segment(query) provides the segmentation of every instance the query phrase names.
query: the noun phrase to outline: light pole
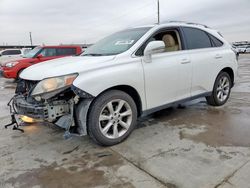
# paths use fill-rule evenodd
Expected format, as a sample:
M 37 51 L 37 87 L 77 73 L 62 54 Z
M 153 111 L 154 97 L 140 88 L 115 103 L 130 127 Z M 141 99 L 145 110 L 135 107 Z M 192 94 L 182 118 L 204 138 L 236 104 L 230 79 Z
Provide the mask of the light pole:
M 33 33 L 29 32 L 30 42 L 31 46 L 33 46 L 32 38 L 32 34 Z
M 157 17 L 158 15 L 157 20 L 158 18 L 157 23 L 160 24 L 160 4 L 159 0 L 157 0 Z

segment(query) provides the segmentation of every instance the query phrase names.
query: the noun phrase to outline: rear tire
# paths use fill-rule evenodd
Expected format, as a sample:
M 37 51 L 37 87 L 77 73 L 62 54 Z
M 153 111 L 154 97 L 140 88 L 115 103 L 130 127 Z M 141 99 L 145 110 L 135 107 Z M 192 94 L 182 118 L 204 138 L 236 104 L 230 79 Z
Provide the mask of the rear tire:
M 131 96 L 124 92 L 117 90 L 111 90 L 102 94 L 93 101 L 90 108 L 88 115 L 88 121 L 87 126 L 89 135 L 97 144 L 105 146 L 109 146 L 117 144 L 121 142 L 128 137 L 135 127 L 137 119 L 137 110 L 136 105 L 134 101 Z
M 206 97 L 207 103 L 210 105 L 215 106 L 219 106 L 224 105 L 227 101 L 229 97 L 231 92 L 232 82 L 232 81 L 228 73 L 224 72 L 220 72 L 215 81 L 213 89 L 211 96 Z

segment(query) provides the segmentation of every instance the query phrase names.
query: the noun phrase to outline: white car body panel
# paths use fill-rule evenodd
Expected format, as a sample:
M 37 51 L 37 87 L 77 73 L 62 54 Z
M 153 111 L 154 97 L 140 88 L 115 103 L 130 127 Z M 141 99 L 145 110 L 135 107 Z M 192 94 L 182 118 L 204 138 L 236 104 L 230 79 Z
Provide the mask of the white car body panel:
M 74 73 L 79 73 L 78 77 L 74 80 L 73 85 L 94 96 L 97 96 L 104 91 L 115 86 L 126 85 L 134 88 L 140 96 L 143 111 L 154 108 L 204 93 L 212 91 L 216 77 L 221 70 L 226 67 L 230 67 L 236 75 L 237 65 L 236 57 L 229 44 L 214 30 L 200 26 L 181 23 L 169 23 L 167 24 L 157 25 L 153 27 L 128 50 L 121 54 L 114 56 L 87 56 L 67 57 L 49 61 L 31 66 L 23 71 L 20 76 L 22 79 L 33 80 L 41 80 L 50 77 L 54 77 Z M 143 57 L 135 56 L 135 52 L 141 45 L 145 41 L 156 31 L 162 28 L 173 27 L 178 27 L 181 26 L 198 28 L 207 32 L 219 38 L 224 43 L 223 47 L 192 50 L 186 50 L 173 52 L 154 54 L 151 56 L 152 60 L 150 63 L 144 61 Z M 222 56 L 217 58 L 217 55 Z
M 0 51 L 0 55 L 1 54 L 5 51 L 20 50 L 21 54 L 15 55 L 4 55 L 0 56 L 0 65 L 3 65 L 7 63 L 12 61 L 12 62 L 23 58 L 23 54 L 24 56 L 28 51 L 32 50 L 28 48 L 23 48 L 21 49 L 7 49 Z
M 98 57 L 82 56 L 73 56 L 71 57 L 66 57 L 58 59 L 55 59 L 36 64 L 29 67 L 22 72 L 21 77 L 21 78 L 25 79 L 34 80 L 41 80 L 50 77 L 54 77 L 69 74 L 75 73 L 79 73 L 79 74 L 94 70 L 99 68 L 106 67 L 110 62 L 112 65 L 112 62 L 115 56 Z M 30 74 L 30 71 L 32 71 L 32 74 Z
M 191 64 L 187 63 L 188 64 L 181 64 L 181 59 L 185 59 L 187 55 L 185 52 L 164 52 L 166 53 L 153 54 L 152 59 L 150 63 L 144 63 L 145 85 L 147 97 L 147 106 L 149 109 L 176 101 L 182 98 L 186 98 L 190 97 L 191 79 Z M 185 65 L 185 71 L 183 68 Z
M 195 96 L 203 93 L 210 92 L 213 90 L 214 83 L 216 78 L 217 77 L 219 72 L 224 68 L 229 67 L 234 71 L 234 75 L 236 75 L 237 64 L 236 60 L 235 62 L 230 62 L 233 60 L 228 57 L 232 56 L 235 60 L 235 55 L 233 51 L 232 51 L 227 47 L 220 47 L 219 49 L 217 48 L 211 48 L 194 50 L 190 50 L 189 52 L 191 56 L 191 60 L 193 64 L 192 81 L 191 96 Z
M 0 52 L 1 56 L 0 57 L 0 65 L 2 65 L 8 62 L 17 60 L 21 58 L 22 58 L 23 54 L 23 50 L 19 49 L 6 49 L 1 51 Z M 9 52 L 14 50 L 15 52 L 16 50 L 20 51 L 20 54 L 18 54 L 12 55 L 14 54 L 5 55 L 1 54 L 8 51 Z

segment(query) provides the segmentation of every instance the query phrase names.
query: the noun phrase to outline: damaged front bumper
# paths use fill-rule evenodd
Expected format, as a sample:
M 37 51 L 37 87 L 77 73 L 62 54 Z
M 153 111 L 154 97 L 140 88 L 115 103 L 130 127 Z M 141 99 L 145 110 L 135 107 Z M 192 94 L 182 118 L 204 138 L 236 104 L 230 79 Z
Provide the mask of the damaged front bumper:
M 38 104 L 40 103 L 35 104 L 29 103 L 26 101 L 26 97 L 25 97 L 21 95 L 18 95 L 14 97 L 14 103 L 17 114 L 22 115 L 24 115 L 30 117 L 34 119 L 40 119 L 45 121 L 54 122 L 57 118 L 70 113 L 70 104 L 66 101 L 60 100 L 62 101 L 54 101 L 50 103 L 44 104 Z
M 53 123 L 60 127 L 65 129 L 64 137 L 68 137 L 73 133 L 79 136 L 87 135 L 87 113 L 91 102 L 94 97 L 73 86 L 70 87 L 64 90 L 52 93 L 50 98 L 39 101 L 35 100 L 29 93 L 34 87 L 36 83 L 24 82 L 18 84 L 16 94 L 12 99 L 12 102 L 10 106 L 13 110 L 12 115 L 17 115 L 23 117 L 27 117 L 34 120 L 40 121 L 44 121 Z M 78 103 L 84 104 L 84 109 L 82 109 L 79 115 Z

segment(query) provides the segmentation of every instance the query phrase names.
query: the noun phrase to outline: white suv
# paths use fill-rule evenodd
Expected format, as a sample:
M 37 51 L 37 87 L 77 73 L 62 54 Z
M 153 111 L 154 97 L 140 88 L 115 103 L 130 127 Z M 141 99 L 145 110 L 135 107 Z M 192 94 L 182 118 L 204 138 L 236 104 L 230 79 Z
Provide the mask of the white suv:
M 7 49 L 0 51 L 0 65 L 2 65 L 6 63 L 7 62 L 16 60 L 22 58 L 22 56 L 26 54 L 26 53 L 31 50 L 28 48 L 24 48 L 22 49 Z
M 236 57 L 230 46 L 218 32 L 202 25 L 185 23 L 170 22 L 165 24 L 133 28 L 118 32 L 103 39 L 90 47 L 80 56 L 61 58 L 32 66 L 24 70 L 20 75 L 21 79 L 17 87 L 14 103 L 17 114 L 22 115 L 23 121 L 27 120 L 27 116 L 34 119 L 43 119 L 66 129 L 66 135 L 74 132 L 83 135 L 87 134 L 100 145 L 114 145 L 124 140 L 134 129 L 138 118 L 168 107 L 201 97 L 206 97 L 208 104 L 215 106 L 223 105 L 228 100 L 235 78 L 237 67 Z

